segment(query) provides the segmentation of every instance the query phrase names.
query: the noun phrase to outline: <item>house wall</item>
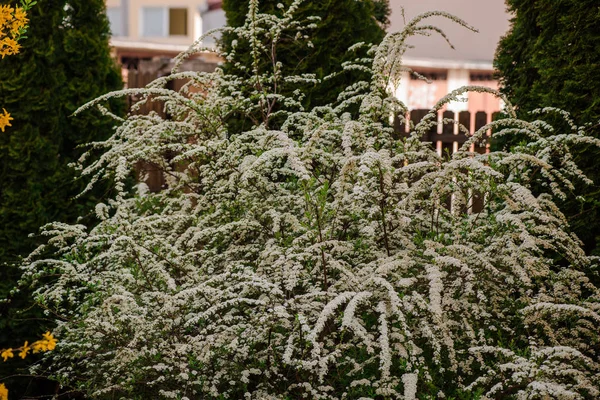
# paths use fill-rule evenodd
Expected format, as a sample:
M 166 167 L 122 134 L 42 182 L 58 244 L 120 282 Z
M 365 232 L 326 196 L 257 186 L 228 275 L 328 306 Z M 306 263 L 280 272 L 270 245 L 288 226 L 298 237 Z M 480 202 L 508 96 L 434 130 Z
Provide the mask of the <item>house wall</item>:
M 208 8 L 205 0 L 171 0 L 167 2 L 164 0 L 106 0 L 107 10 L 110 19 L 111 12 L 120 13 L 122 20 L 122 35 L 113 37 L 121 40 L 125 40 L 177 45 L 189 45 L 199 37 L 202 33 L 202 21 L 201 10 Z M 143 7 L 164 7 L 165 9 L 184 8 L 187 10 L 187 35 L 167 35 L 166 37 L 156 36 L 143 36 L 144 23 L 142 11 Z M 114 32 L 119 29 L 113 29 Z
M 504 0 L 422 0 L 418 2 L 403 0 L 389 0 L 392 10 L 390 32 L 402 29 L 405 21 L 425 11 L 436 10 L 448 11 L 462 18 L 479 29 L 480 33 L 473 33 L 451 22 L 438 18 L 429 22 L 442 26 L 457 49 L 453 51 L 443 39 L 435 36 L 415 38 L 411 43 L 417 47 L 409 50 L 403 60 L 405 65 L 420 73 L 433 78 L 429 84 L 406 73 L 395 90 L 396 94 L 411 110 L 431 108 L 437 101 L 451 91 L 465 85 L 480 85 L 493 88 L 498 88 L 497 82 L 488 78 L 493 74 L 492 59 L 499 38 L 508 30 L 510 15 L 505 11 Z M 124 0 L 106 0 L 108 9 L 121 10 L 123 36 L 113 38 L 120 48 L 117 53 L 122 56 L 147 58 L 156 56 L 171 57 L 182 51 L 205 32 L 225 25 L 225 15 L 220 6 L 220 0 Z M 186 8 L 188 32 L 186 36 L 154 37 L 144 37 L 141 33 L 143 26 L 141 19 L 142 7 L 165 7 L 165 3 L 172 8 Z M 482 110 L 490 115 L 502 107 L 501 101 L 489 94 L 471 93 L 467 95 L 468 102 L 453 102 L 444 109 L 455 112 L 468 111 L 473 114 Z M 203 44 L 213 46 L 214 40 L 207 38 Z M 210 58 L 208 53 L 203 56 L 213 62 L 218 61 L 216 57 Z M 159 45 L 151 49 L 147 45 Z

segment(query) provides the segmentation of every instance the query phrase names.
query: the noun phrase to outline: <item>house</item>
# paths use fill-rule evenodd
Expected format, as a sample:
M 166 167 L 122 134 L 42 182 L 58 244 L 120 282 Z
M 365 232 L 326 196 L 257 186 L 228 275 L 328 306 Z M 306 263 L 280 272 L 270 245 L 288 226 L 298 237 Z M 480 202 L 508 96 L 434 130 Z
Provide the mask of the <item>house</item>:
M 430 108 L 434 101 L 454 89 L 470 84 L 498 87 L 493 75 L 492 59 L 498 41 L 509 27 L 509 15 L 505 9 L 504 0 L 422 0 L 418 2 L 405 0 L 389 0 L 392 11 L 389 31 L 401 30 L 407 20 L 424 12 L 434 10 L 447 11 L 461 18 L 478 29 L 479 33 L 474 33 L 450 21 L 435 17 L 431 22 L 445 31 L 456 48 L 452 50 L 441 37 L 416 37 L 409 42 L 415 47 L 408 51 L 404 60 L 404 64 L 432 81 L 429 85 L 411 75 L 405 75 L 401 87 L 395 88 L 397 96 L 407 104 L 409 109 Z M 107 0 L 107 12 L 113 34 L 112 43 L 118 60 L 125 66 L 134 66 L 141 59 L 173 57 L 185 50 L 201 35 L 211 30 L 225 25 L 225 16 L 221 6 L 222 0 L 176 0 L 169 2 L 162 0 Z M 501 103 L 487 95 L 471 94 L 468 103 L 455 103 L 448 107 L 455 111 L 484 111 L 490 113 L 500 109 Z M 215 54 L 207 51 L 197 57 L 211 62 L 219 62 Z M 202 44 L 209 48 L 215 48 L 214 38 L 207 37 Z
M 480 33 L 475 33 L 447 19 L 436 17 L 427 22 L 442 28 L 456 48 L 451 48 L 441 36 L 411 38 L 409 42 L 414 47 L 407 52 L 403 60 L 405 65 L 430 81 L 426 82 L 406 72 L 397 87 L 392 88 L 398 98 L 404 102 L 410 110 L 430 109 L 437 100 L 453 90 L 466 85 L 479 85 L 497 89 L 498 85 L 493 76 L 493 56 L 499 39 L 508 30 L 510 16 L 505 9 L 504 0 L 421 0 L 417 2 L 406 0 L 390 0 L 391 13 L 389 31 L 396 31 L 402 29 L 407 20 L 427 11 L 437 10 L 452 13 L 478 29 Z M 150 73 L 159 76 L 168 72 L 169 60 L 188 48 L 198 37 L 212 29 L 224 26 L 226 22 L 221 0 L 173 0 L 167 3 L 163 0 L 107 0 L 107 12 L 113 33 L 112 43 L 118 60 L 129 70 L 157 70 Z M 462 121 L 467 123 L 472 130 L 491 120 L 492 114 L 502 108 L 501 100 L 488 94 L 469 93 L 466 102 L 454 102 L 446 106 L 443 111 L 454 113 L 456 121 L 462 113 L 468 112 L 468 117 L 463 114 Z M 216 65 L 220 60 L 213 51 L 204 51 L 196 56 L 196 64 L 188 67 L 194 70 Z M 214 48 L 215 40 L 207 37 L 203 42 L 204 47 Z
M 504 0 L 422 0 L 418 2 L 403 0 L 390 0 L 392 9 L 390 31 L 402 30 L 407 21 L 425 12 L 434 10 L 448 12 L 462 19 L 480 32 L 476 33 L 447 19 L 439 17 L 430 18 L 427 22 L 439 27 L 444 31 L 455 48 L 451 48 L 441 36 L 435 34 L 429 37 L 422 36 L 411 38 L 408 43 L 414 47 L 408 50 L 403 61 L 405 65 L 431 80 L 431 85 L 407 73 L 403 77 L 401 85 L 396 88 L 396 95 L 411 109 L 430 108 L 441 97 L 453 90 L 466 85 L 479 85 L 498 89 L 498 84 L 494 77 L 493 61 L 495 50 L 500 39 L 508 30 L 510 16 L 506 10 Z M 476 93 L 470 93 L 467 102 L 454 102 L 446 108 L 455 112 L 468 111 L 472 113 L 485 112 L 489 115 L 501 109 L 501 101 L 493 96 Z
M 221 5 L 221 0 L 176 0 L 168 2 L 161 0 L 106 0 L 107 14 L 110 23 L 112 34 L 111 44 L 118 60 L 125 68 L 137 68 L 140 61 L 146 60 L 172 58 L 184 51 L 198 38 L 212 28 L 225 25 L 225 17 Z M 205 51 L 195 57 L 210 63 L 217 63 L 219 59 L 214 52 Z M 214 49 L 215 43 L 214 38 L 207 38 L 202 45 Z

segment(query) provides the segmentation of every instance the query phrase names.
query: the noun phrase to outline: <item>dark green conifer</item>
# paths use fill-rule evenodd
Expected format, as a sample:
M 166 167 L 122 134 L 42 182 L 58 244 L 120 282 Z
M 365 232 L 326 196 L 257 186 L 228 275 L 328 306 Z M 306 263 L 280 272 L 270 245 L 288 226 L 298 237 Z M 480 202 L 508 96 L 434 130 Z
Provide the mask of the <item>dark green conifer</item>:
M 79 215 L 91 215 L 92 200 L 103 194 L 99 191 L 79 199 L 74 198 L 85 186 L 84 182 L 76 179 L 76 173 L 68 164 L 77 160 L 83 151 L 79 145 L 108 137 L 112 133 L 113 121 L 94 109 L 73 118 L 72 113 L 86 102 L 98 96 L 123 87 L 120 72 L 111 56 L 108 42 L 110 35 L 104 0 L 52 0 L 38 2 L 29 12 L 30 23 L 26 38 L 21 41 L 22 48 L 20 54 L 0 60 L 0 105 L 8 110 L 14 119 L 0 138 L 0 300 L 0 347 L 17 347 L 25 340 L 34 341 L 47 328 L 39 312 L 20 313 L 34 305 L 30 293 L 10 294 L 18 279 L 19 271 L 13 264 L 34 249 L 42 238 L 27 235 L 38 232 L 40 226 L 52 221 L 75 222 Z M 15 398 L 24 394 L 22 386 L 30 384 L 27 379 L 6 382 Z M 14 374 L 16 366 L 23 367 L 15 359 L 0 365 L 0 377 Z M 107 105 L 113 112 L 122 113 L 124 109 L 122 101 Z M 0 0 L 0 4 L 16 5 L 17 1 Z
M 577 124 L 591 124 L 587 129 L 596 137 L 600 137 L 600 53 L 600 5 L 597 0 L 507 0 L 508 9 L 514 14 L 511 30 L 501 41 L 496 54 L 495 64 L 503 91 L 516 106 L 521 118 L 532 119 L 528 114 L 531 110 L 542 107 L 557 107 L 569 112 Z M 578 186 L 567 202 L 562 205 L 574 231 L 584 241 L 586 250 L 598 254 L 600 241 L 600 175 L 596 163 L 600 156 L 600 150 L 593 148 L 579 150 L 577 162 L 596 183 L 593 187 L 582 185 Z M 576 196 L 582 196 L 585 200 L 574 200 Z M 507 145 L 518 143 L 518 138 Z
M 289 76 L 307 73 L 316 74 L 316 78 L 320 80 L 336 72 L 342 71 L 342 65 L 361 57 L 366 57 L 366 47 L 349 53 L 348 48 L 357 43 L 378 44 L 384 37 L 390 11 L 388 0 L 328 0 L 324 1 L 304 1 L 296 12 L 297 20 L 308 21 L 313 15 L 321 18 L 316 22 L 316 28 L 305 31 L 308 38 L 299 40 L 292 36 L 284 37 L 277 49 L 276 58 L 282 65 L 282 76 Z M 342 73 L 317 85 L 289 83 L 279 87 L 279 93 L 288 96 L 299 89 L 304 96 L 302 103 L 305 109 L 330 104 L 336 101 L 340 92 L 353 83 L 370 78 L 363 72 L 354 70 Z M 248 14 L 249 2 L 245 0 L 223 0 L 223 8 L 226 13 L 228 27 L 238 27 L 243 25 Z M 223 67 L 227 72 L 247 77 L 252 69 L 241 70 L 235 66 L 236 62 L 244 66 L 252 65 L 248 43 L 242 43 L 238 41 L 235 57 Z M 259 12 L 268 14 L 281 15 L 293 1 L 290 0 L 259 0 Z M 225 33 L 221 42 L 223 50 L 230 51 L 232 40 L 237 39 L 234 35 Z M 266 58 L 260 68 L 270 68 L 271 60 Z M 314 46 L 307 46 L 308 39 Z M 280 3 L 285 7 L 278 7 Z

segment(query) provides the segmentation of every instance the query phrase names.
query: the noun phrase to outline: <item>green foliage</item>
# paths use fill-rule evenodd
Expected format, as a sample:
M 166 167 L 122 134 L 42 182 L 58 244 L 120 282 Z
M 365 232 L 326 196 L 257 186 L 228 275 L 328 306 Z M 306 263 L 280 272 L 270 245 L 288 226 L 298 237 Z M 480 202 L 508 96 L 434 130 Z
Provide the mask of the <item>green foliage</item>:
M 295 29 L 293 33 L 285 32 L 278 45 L 273 59 L 263 57 L 258 67 L 259 74 L 275 70 L 277 62 L 282 63 L 279 72 L 282 76 L 309 74 L 314 75 L 315 80 L 304 82 L 281 82 L 275 90 L 277 94 L 289 97 L 298 89 L 304 96 L 301 104 L 304 109 L 308 110 L 316 106 L 322 106 L 335 103 L 340 93 L 355 82 L 369 81 L 370 73 L 365 70 L 347 69 L 343 72 L 342 66 L 357 59 L 367 57 L 368 45 L 352 51 L 348 51 L 349 47 L 358 43 L 377 44 L 384 38 L 390 12 L 388 0 L 328 0 L 326 1 L 303 1 L 293 16 L 299 21 L 313 22 L 314 26 L 304 31 L 305 38 L 297 37 Z M 249 41 L 244 43 L 234 32 L 225 32 L 221 44 L 223 50 L 230 54 L 235 47 L 235 54 L 231 55 L 224 68 L 225 72 L 247 79 L 252 76 L 252 58 Z M 246 21 L 249 5 L 248 0 L 223 0 L 223 8 L 226 13 L 228 27 L 242 27 Z M 291 0 L 261 0 L 258 8 L 260 12 L 281 17 L 292 2 Z M 285 7 L 277 7 L 281 3 Z M 256 123 L 251 116 L 250 121 Z M 238 124 L 240 119 L 234 118 Z M 236 44 L 232 46 L 234 39 Z
M 89 112 L 72 119 L 71 114 L 82 104 L 108 91 L 122 88 L 121 76 L 108 48 L 109 26 L 104 13 L 105 5 L 103 0 L 57 0 L 40 2 L 29 11 L 30 26 L 20 54 L 0 60 L 0 104 L 9 109 L 13 118 L 12 125 L 0 137 L 0 255 L 1 275 L 0 298 L 7 300 L 0 305 L 0 347 L 12 345 L 16 337 L 25 340 L 36 337 L 45 323 L 38 313 L 21 315 L 16 310 L 29 309 L 32 305 L 26 294 L 9 294 L 19 276 L 18 270 L 9 265 L 28 253 L 40 243 L 40 236 L 28 238 L 29 233 L 36 233 L 41 225 L 56 220 L 72 223 L 80 216 L 90 216 L 90 206 L 103 194 L 103 188 L 79 199 L 74 199 L 85 187 L 84 182 L 75 180 L 75 172 L 68 164 L 78 159 L 83 152 L 79 145 L 108 137 L 112 133 L 113 120 L 97 112 Z M 114 102 L 108 107 L 119 114 L 124 110 L 122 102 Z M 9 371 L 0 364 L 0 377 L 13 373 L 14 362 Z M 1 4 L 15 4 L 15 1 L 1 0 Z M 18 389 L 12 383 L 11 391 Z
M 590 124 L 587 129 L 594 137 L 600 137 L 600 82 L 597 78 L 600 74 L 600 8 L 597 0 L 507 0 L 508 9 L 514 13 L 511 30 L 500 42 L 496 55 L 495 66 L 499 73 L 502 90 L 516 106 L 520 117 L 531 119 L 527 113 L 539 107 L 556 107 L 569 112 L 578 124 Z M 575 185 L 574 192 L 582 198 L 565 202 L 561 205 L 572 227 L 585 244 L 586 251 L 599 255 L 600 217 L 600 189 L 597 185 L 591 186 Z M 600 181 L 600 175 L 595 164 L 600 154 L 599 150 L 590 147 L 580 150 L 576 155 L 578 164 L 595 183 Z M 503 140 L 499 145 L 517 145 L 518 138 L 507 143 Z

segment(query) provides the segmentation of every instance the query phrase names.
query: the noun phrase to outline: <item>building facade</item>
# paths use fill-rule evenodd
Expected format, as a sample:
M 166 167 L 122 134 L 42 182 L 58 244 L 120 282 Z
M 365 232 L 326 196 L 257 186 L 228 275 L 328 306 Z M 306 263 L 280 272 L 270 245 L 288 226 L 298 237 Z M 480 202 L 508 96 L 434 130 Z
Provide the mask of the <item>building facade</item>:
M 400 31 L 410 19 L 424 12 L 436 10 L 452 13 L 477 29 L 478 34 L 447 19 L 438 17 L 426 22 L 442 28 L 455 47 L 451 48 L 441 36 L 411 38 L 409 42 L 411 46 L 403 60 L 403 64 L 430 82 L 423 81 L 415 74 L 405 73 L 398 86 L 391 88 L 410 110 L 429 109 L 441 98 L 453 90 L 466 85 L 478 85 L 497 89 L 498 85 L 493 76 L 493 56 L 500 37 L 508 30 L 510 15 L 505 11 L 504 0 L 452 0 L 422 0 L 418 2 L 403 0 L 390 0 L 391 13 L 389 31 Z M 118 59 L 127 70 L 139 69 L 139 62 L 146 62 L 146 66 L 160 64 L 161 59 L 166 66 L 169 60 L 188 48 L 195 40 L 210 30 L 224 26 L 226 22 L 220 0 L 111 0 L 107 0 L 107 12 L 113 33 L 112 44 Z M 469 93 L 463 100 L 449 104 L 442 111 L 455 113 L 457 120 L 459 113 L 469 112 L 472 127 L 476 127 L 476 114 L 480 112 L 479 125 L 483 120 L 480 113 L 486 113 L 488 122 L 493 114 L 502 108 L 502 102 L 490 94 Z M 196 56 L 199 61 L 215 64 L 220 61 L 213 51 L 205 51 Z M 214 48 L 216 39 L 208 37 L 203 40 L 204 47 Z M 164 68 L 158 74 L 166 73 Z
M 405 74 L 399 87 L 395 88 L 397 96 L 411 109 L 423 109 L 432 107 L 436 101 L 454 89 L 468 85 L 478 85 L 498 89 L 498 84 L 494 77 L 493 61 L 495 50 L 500 39 L 508 31 L 510 16 L 506 10 L 505 0 L 422 0 L 417 2 L 405 0 L 389 0 L 392 10 L 389 31 L 400 31 L 410 19 L 429 11 L 443 11 L 456 16 L 477 30 L 475 32 L 447 18 L 441 17 L 430 18 L 422 23 L 430 24 L 442 29 L 452 43 L 452 48 L 441 35 L 421 36 L 410 38 L 408 43 L 412 46 L 407 52 L 403 61 L 406 66 L 431 80 L 430 85 L 413 75 Z M 472 113 L 484 111 L 489 114 L 498 111 L 502 106 L 501 101 L 488 94 L 472 93 L 467 96 L 468 102 L 456 102 L 449 105 L 447 109 L 455 112 L 468 111 Z
M 137 59 L 145 59 L 155 57 L 173 57 L 188 48 L 193 42 L 211 29 L 225 25 L 225 17 L 221 5 L 221 0 L 175 0 L 167 2 L 163 0 L 107 0 L 107 15 L 111 24 L 112 38 L 111 43 L 120 62 L 124 65 L 129 65 Z M 209 37 L 202 43 L 208 48 L 214 48 L 215 42 L 214 38 Z M 212 52 L 207 51 L 200 56 L 215 62 L 216 58 Z

